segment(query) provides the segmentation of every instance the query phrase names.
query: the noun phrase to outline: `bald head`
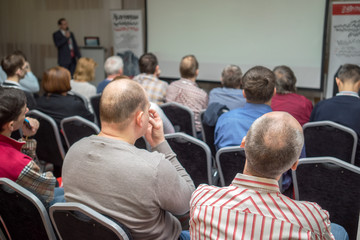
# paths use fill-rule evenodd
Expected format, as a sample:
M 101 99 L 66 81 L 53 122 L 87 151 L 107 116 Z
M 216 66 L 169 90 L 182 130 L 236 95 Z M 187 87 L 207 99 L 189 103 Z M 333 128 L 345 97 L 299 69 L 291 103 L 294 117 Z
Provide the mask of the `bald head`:
M 147 97 L 145 92 L 141 85 L 136 82 L 132 80 L 126 79 L 118 79 L 110 82 L 105 88 L 102 94 L 100 102 L 100 118 L 101 122 L 114 123 L 118 123 L 120 128 L 125 128 L 128 124 L 135 112 L 140 110 L 144 112 L 148 102 Z
M 301 126 L 296 119 L 286 112 L 270 112 L 257 119 L 250 128 L 247 134 L 245 144 L 245 150 L 247 162 L 247 171 L 256 176 L 274 179 L 289 169 L 298 160 L 303 146 L 304 139 Z
M 195 78 L 197 75 L 197 71 L 199 67 L 198 61 L 197 60 L 194 55 L 187 55 L 182 58 L 180 65 L 180 73 L 182 78 L 191 79 L 191 78 Z

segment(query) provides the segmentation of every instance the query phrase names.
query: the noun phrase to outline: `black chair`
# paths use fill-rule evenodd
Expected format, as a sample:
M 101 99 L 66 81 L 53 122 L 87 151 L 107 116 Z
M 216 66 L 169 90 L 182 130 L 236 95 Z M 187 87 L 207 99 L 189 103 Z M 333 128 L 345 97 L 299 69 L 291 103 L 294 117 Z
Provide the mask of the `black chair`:
M 206 110 L 204 110 L 200 112 L 200 116 L 202 128 L 202 137 L 204 141 L 209 147 L 211 151 L 213 157 L 215 157 L 216 153 L 216 151 L 214 143 L 214 138 L 215 126 L 210 126 L 206 124 L 203 120 L 204 118 L 204 114 Z
M 143 136 L 139 138 L 138 138 L 135 143 L 134 145 L 138 148 L 143 149 L 150 150 L 151 148 L 149 144 L 146 140 L 144 136 Z
M 90 103 L 95 116 L 95 122 L 101 129 L 100 115 L 100 111 L 99 107 L 100 103 L 101 94 L 96 94 L 98 95 L 95 95 L 91 97 L 90 98 Z
M 47 212 L 44 206 L 36 196 L 18 184 L 6 178 L 0 178 L 0 220 L 1 232 L 6 238 L 4 239 L 21 240 L 25 239 L 28 240 L 41 240 L 56 239 L 56 237 Z
M 315 157 L 313 158 L 304 158 L 300 160 L 296 171 L 293 171 L 293 181 L 296 200 L 304 200 L 318 203 L 321 207 L 329 212 L 330 216 L 330 221 L 339 224 L 345 228 L 349 235 L 350 239 L 356 239 L 356 236 L 359 222 L 360 204 L 360 189 L 359 185 L 360 181 L 360 168 L 338 159 L 331 157 Z M 359 232 L 357 237 L 360 237 Z
M 160 105 L 161 108 L 170 121 L 173 125 L 175 129 L 176 132 L 183 132 L 187 134 L 196 138 L 197 136 L 195 126 L 195 119 L 193 111 L 189 108 L 185 106 L 175 102 L 169 102 L 164 104 Z
M 356 149 L 358 141 L 358 137 L 355 131 L 349 128 L 331 121 L 319 121 L 317 122 L 310 122 L 303 125 L 304 134 L 305 140 L 305 145 L 306 157 L 314 157 L 329 156 L 334 157 L 353 164 L 355 163 L 355 159 Z
M 212 167 L 211 153 L 209 147 L 203 142 L 193 137 L 183 133 L 174 133 L 172 134 L 166 134 L 165 137 L 173 151 L 175 152 L 179 161 L 186 170 L 192 179 L 196 187 L 200 184 L 205 183 L 210 184 L 210 185 L 215 183 L 214 177 L 218 172 Z
M 40 161 L 43 161 L 54 164 L 54 177 L 61 177 L 61 170 L 65 153 L 62 143 L 59 131 L 55 121 L 49 116 L 37 110 L 32 110 L 27 113 L 27 116 L 34 118 L 38 120 L 40 124 L 40 126 L 34 138 L 37 142 L 37 146 L 36 151 L 37 156 Z
M 68 117 L 61 120 L 60 124 L 67 146 L 70 148 L 71 145 L 83 138 L 94 134 L 99 134 L 100 130 L 98 126 L 92 122 L 79 116 L 71 116 L 73 117 Z
M 233 180 L 237 173 L 242 173 L 245 165 L 245 159 L 246 161 L 245 153 L 244 149 L 239 147 L 240 146 L 234 146 L 232 147 L 225 147 L 218 150 L 216 154 L 216 161 L 219 173 L 220 181 L 220 186 L 229 186 Z
M 83 239 L 90 240 L 94 239 L 95 240 L 101 239 L 108 240 L 114 239 L 115 240 L 128 240 L 132 238 L 125 226 L 117 224 L 116 222 L 106 217 L 89 207 L 79 203 L 57 203 L 50 207 L 50 216 L 57 233 L 60 238 L 64 240 Z

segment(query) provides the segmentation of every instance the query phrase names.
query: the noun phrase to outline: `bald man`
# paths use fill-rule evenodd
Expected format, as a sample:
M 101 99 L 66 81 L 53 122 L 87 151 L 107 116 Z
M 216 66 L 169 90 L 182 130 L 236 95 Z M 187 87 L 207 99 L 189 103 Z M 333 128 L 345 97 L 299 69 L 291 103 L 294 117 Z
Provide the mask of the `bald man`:
M 162 121 L 156 111 L 149 109 L 150 105 L 144 89 L 133 80 L 123 79 L 115 81 L 111 81 L 105 88 L 100 101 L 100 117 L 102 129 L 100 133 L 83 139 L 72 146 L 66 155 L 63 166 L 63 178 L 66 202 L 79 202 L 87 205 L 103 214 L 111 217 L 128 227 L 134 239 L 190 239 L 185 237 L 186 233 L 181 231 L 180 221 L 171 214 L 182 215 L 189 211 L 189 201 L 194 188 L 193 181 L 178 161 L 174 153 L 169 146 L 164 137 Z M 145 150 L 136 148 L 134 144 L 137 139 L 144 135 L 152 148 L 153 152 L 149 152 Z
M 283 173 L 290 169 L 295 170 L 297 166 L 304 140 L 302 129 L 298 121 L 289 114 L 284 112 L 270 112 L 255 120 L 248 132 L 245 141 L 246 161 L 243 174 L 238 173 L 230 186 L 221 188 L 213 186 L 202 185 L 192 194 L 190 216 L 190 231 L 191 239 L 207 238 L 212 239 L 334 239 L 330 229 L 329 214 L 315 203 L 295 201 L 281 194 L 279 190 L 278 181 Z M 344 231 L 338 224 L 334 226 Z

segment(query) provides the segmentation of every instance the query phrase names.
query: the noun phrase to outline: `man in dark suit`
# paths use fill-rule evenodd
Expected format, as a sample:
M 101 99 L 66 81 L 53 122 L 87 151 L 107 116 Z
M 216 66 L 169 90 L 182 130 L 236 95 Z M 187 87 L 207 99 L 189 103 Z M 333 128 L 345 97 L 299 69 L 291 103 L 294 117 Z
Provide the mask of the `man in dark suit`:
M 67 22 L 65 18 L 62 18 L 58 20 L 58 22 L 59 30 L 53 33 L 53 39 L 55 44 L 58 49 L 58 64 L 63 67 L 67 68 L 71 73 L 72 77 L 75 70 L 76 64 L 77 59 L 81 57 L 75 38 L 73 33 L 69 31 L 68 23 Z

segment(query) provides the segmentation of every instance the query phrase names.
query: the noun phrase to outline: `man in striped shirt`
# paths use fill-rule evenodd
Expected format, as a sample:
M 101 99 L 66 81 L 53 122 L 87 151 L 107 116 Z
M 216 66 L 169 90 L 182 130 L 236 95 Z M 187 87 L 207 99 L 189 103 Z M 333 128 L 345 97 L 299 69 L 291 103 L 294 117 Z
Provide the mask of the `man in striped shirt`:
M 304 139 L 301 126 L 290 114 L 283 112 L 270 112 L 257 119 L 252 125 L 248 131 L 245 143 L 246 162 L 243 174 L 238 173 L 230 186 L 222 188 L 201 184 L 193 194 L 190 202 L 191 206 L 190 215 L 190 231 L 191 239 L 334 239 L 331 230 L 328 212 L 315 203 L 295 201 L 281 194 L 279 190 L 278 181 L 282 174 L 289 169 L 295 170 L 297 166 Z

